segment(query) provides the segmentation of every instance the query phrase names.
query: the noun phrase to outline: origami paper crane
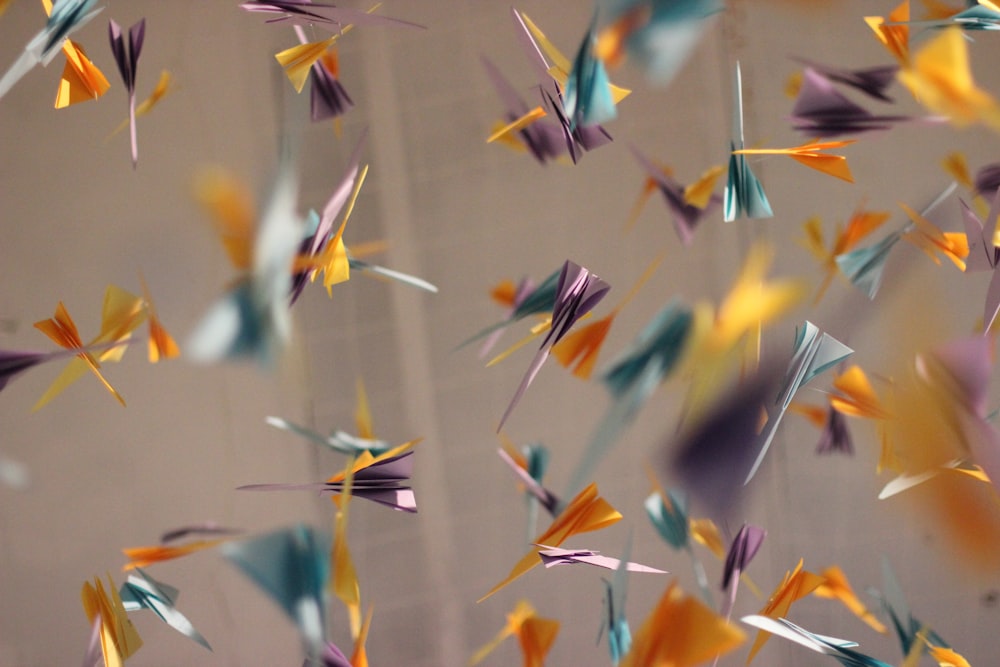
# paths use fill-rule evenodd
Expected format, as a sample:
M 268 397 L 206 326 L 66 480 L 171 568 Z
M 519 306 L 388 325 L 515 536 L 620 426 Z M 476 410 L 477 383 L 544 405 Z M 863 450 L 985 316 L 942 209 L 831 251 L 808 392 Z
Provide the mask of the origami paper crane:
M 552 314 L 552 325 L 515 393 L 498 426 L 499 431 L 547 358 L 553 346 L 561 340 L 578 320 L 592 310 L 610 289 L 610 285 L 587 269 L 567 260 L 564 264 L 559 277 Z
M 887 17 L 875 16 L 867 16 L 863 18 L 873 32 L 875 36 L 882 44 L 899 62 L 903 67 L 908 66 L 910 57 L 909 46 L 909 29 L 908 24 L 910 16 L 909 0 L 903 0 Z
M 568 368 L 575 365 L 573 375 L 584 380 L 589 379 L 595 365 L 599 352 L 614 321 L 624 307 L 637 295 L 639 291 L 650 279 L 664 259 L 666 253 L 662 253 L 651 262 L 629 291 L 608 315 L 595 322 L 586 325 L 567 335 L 552 348 L 552 354 L 561 365 Z
M 331 539 L 330 534 L 299 524 L 291 527 L 246 540 L 227 543 L 220 548 L 224 556 L 270 596 L 296 624 L 301 635 L 306 656 L 320 656 L 325 645 L 326 625 L 325 590 L 329 576 Z
M 354 107 L 353 101 L 340 81 L 339 70 L 339 63 L 336 50 L 332 49 L 322 54 L 311 69 L 310 102 L 310 116 L 313 123 L 333 118 L 338 118 Z
M 94 633 L 83 664 L 87 667 L 97 664 L 96 646 L 98 637 L 105 667 L 119 667 L 131 656 L 142 647 L 143 643 L 127 614 L 126 610 L 113 581 L 108 575 L 109 587 L 106 591 L 100 579 L 95 577 L 93 584 L 85 581 L 81 594 L 84 610 L 94 629 Z
M 480 663 L 501 643 L 510 636 L 518 636 L 524 659 L 523 667 L 542 667 L 545 659 L 558 633 L 560 625 L 558 621 L 539 617 L 534 608 L 527 600 L 520 600 L 512 612 L 507 614 L 507 624 L 492 640 L 478 650 L 470 659 L 467 665 L 471 667 Z
M 613 524 L 621 519 L 622 515 L 603 499 L 599 496 L 596 484 L 591 484 L 577 495 L 553 521 L 549 528 L 535 538 L 532 543 L 549 545 L 559 548 L 568 538 L 580 533 L 595 531 Z M 539 555 L 540 549 L 536 547 L 525 555 L 512 569 L 505 579 L 499 583 L 476 602 L 481 602 L 495 593 L 542 562 Z
M 174 79 L 168 70 L 161 70 L 161 72 L 156 85 L 148 97 L 136 106 L 134 115 L 137 119 L 147 114 L 169 93 L 174 90 L 173 85 Z M 131 113 L 121 123 L 107 138 L 110 138 L 125 130 L 130 124 Z
M 14 350 L 0 350 L 0 391 L 4 390 L 8 383 L 20 374 L 43 363 L 81 354 L 86 354 L 85 350 L 93 350 L 93 348 L 84 348 L 61 350 L 53 352 L 41 352 Z
M 554 75 L 546 55 L 559 61 L 555 66 L 556 71 L 568 69 L 565 57 L 555 49 L 537 26 L 526 16 L 512 8 L 511 10 L 517 36 L 527 56 L 535 69 L 539 84 L 545 113 L 554 116 L 562 135 L 563 140 L 573 162 L 578 162 L 581 149 L 587 152 L 611 141 L 611 137 L 599 124 L 589 125 L 579 124 L 572 114 L 567 112 L 564 99 L 563 89 Z
M 271 1 L 250 1 L 241 3 L 239 7 L 248 12 L 274 15 L 266 21 L 272 23 L 288 22 L 297 25 L 316 25 L 324 27 L 340 34 L 348 25 L 387 25 L 406 26 L 426 29 L 422 25 L 373 13 L 309 0 L 273 0 Z
M 653 665 L 669 665 L 673 667 L 691 667 L 733 650 L 745 641 L 745 634 L 696 599 L 686 596 L 674 581 L 669 586 L 659 602 L 633 637 L 631 649 L 618 665 L 622 667 L 643 667 Z
M 773 592 L 764 608 L 759 612 L 758 616 L 771 619 L 784 618 L 794 602 L 805 597 L 823 583 L 823 577 L 802 569 L 803 563 L 801 558 L 794 570 L 786 573 L 782 582 Z M 749 654 L 747 662 L 749 663 L 767 641 L 770 635 L 759 631 Z
M 986 196 L 997 191 L 1000 186 L 1000 163 L 986 165 L 979 169 L 976 174 L 974 183 L 976 192 L 981 195 Z
M 367 451 L 363 451 L 349 463 L 346 469 L 332 476 L 324 482 L 299 484 L 291 483 L 242 485 L 237 490 L 265 491 L 284 490 L 315 490 L 322 493 L 341 494 L 347 487 L 345 480 L 351 474 L 350 491 L 353 496 L 361 497 L 397 510 L 416 513 L 417 509 L 414 493 L 407 483 L 412 475 L 412 449 L 420 440 L 414 440 L 398 446 L 375 457 Z
M 859 289 L 873 300 L 880 287 L 886 262 L 890 252 L 897 242 L 916 225 L 912 221 L 905 224 L 902 228 L 891 233 L 873 245 L 856 249 L 836 256 L 836 263 L 845 276 Z M 949 197 L 957 187 L 957 182 L 952 182 L 927 206 L 919 213 L 921 217 L 927 216 Z M 946 247 L 957 242 L 953 234 L 946 243 Z M 928 228 L 932 238 L 939 238 L 940 230 L 936 234 Z M 919 244 L 919 239 L 912 239 Z
M 536 160 L 543 164 L 549 160 L 558 158 L 568 149 L 560 126 L 542 120 L 547 114 L 541 106 L 530 108 L 523 100 L 512 85 L 492 62 L 483 56 L 481 61 L 495 90 L 506 108 L 503 120 L 495 126 L 487 142 L 502 140 L 513 147 L 518 147 L 528 150 Z
M 927 646 L 920 639 L 921 635 L 932 644 L 944 647 L 950 646 L 938 634 L 912 615 L 897 579 L 887 558 L 883 557 L 882 563 L 883 589 L 877 596 L 882 604 L 883 611 L 888 615 L 899 640 L 904 656 L 909 656 L 913 650 L 921 654 L 927 650 Z
M 343 232 L 367 173 L 367 166 L 361 167 L 361 155 L 367 141 L 367 128 L 362 133 L 352 152 L 343 175 L 335 187 L 320 216 L 311 216 L 305 235 L 299 246 L 297 266 L 290 293 L 290 303 L 294 305 L 308 281 L 314 280 L 320 268 L 324 273 L 324 286 L 332 297 L 331 285 L 349 279 L 350 264 L 343 240 Z M 342 211 L 344 215 L 340 227 L 334 232 L 335 221 Z
M 601 379 L 611 395 L 613 402 L 605 416 L 599 423 L 582 454 L 569 483 L 567 495 L 573 493 L 587 482 L 597 465 L 613 444 L 618 436 L 632 421 L 655 390 L 675 368 L 685 352 L 692 323 L 692 312 L 687 308 L 672 302 L 657 314 L 638 336 L 601 374 Z
M 883 500 L 926 482 L 941 474 L 952 472 L 966 476 L 989 485 L 991 481 L 982 468 L 963 459 L 954 459 L 938 466 L 918 473 L 909 474 L 905 473 L 899 475 L 888 482 L 882 489 L 878 495 L 878 500 Z
M 759 218 L 774 217 L 762 185 L 753 173 L 745 156 L 739 152 L 745 148 L 744 139 L 741 70 L 737 61 L 734 88 L 733 133 L 731 141 L 727 183 L 724 192 L 724 221 L 730 222 L 740 217 Z
M 527 498 L 532 501 L 529 505 L 529 513 L 534 515 L 530 510 L 537 503 L 546 509 L 553 517 L 557 515 L 560 504 L 559 498 L 549 490 L 542 486 L 541 481 L 548 463 L 548 450 L 542 445 L 528 445 L 523 448 L 523 456 L 509 444 L 497 449 L 499 457 L 512 469 L 523 487 Z M 529 527 L 535 523 L 534 516 L 529 516 Z M 535 533 L 529 529 L 529 535 Z
M 593 50 L 596 43 L 595 27 L 596 15 L 579 48 L 568 76 L 564 83 L 564 108 L 566 115 L 570 120 L 570 131 L 579 126 L 587 126 L 606 122 L 612 120 L 617 116 L 616 101 L 603 61 L 595 56 Z
M 911 66 L 900 71 L 898 77 L 901 83 L 906 86 L 918 101 L 934 113 L 946 116 L 955 126 L 962 127 L 979 122 L 986 124 L 995 130 L 1000 130 L 1000 104 L 989 94 L 975 85 L 971 74 L 966 43 L 958 27 L 945 28 L 940 35 L 927 42 L 913 58 Z
M 836 566 L 830 566 L 820 574 L 824 579 L 823 583 L 812 592 L 817 597 L 827 599 L 837 599 L 856 616 L 877 632 L 885 634 L 887 629 L 867 608 L 856 595 L 842 570 Z
M 338 35 L 314 42 L 306 42 L 304 33 L 299 33 L 301 43 L 277 53 L 275 57 L 284 70 L 287 76 L 292 83 L 297 93 L 301 92 L 310 73 L 321 58 L 335 42 Z
M 334 521 L 334 545 L 331 557 L 334 571 L 333 575 L 332 590 L 348 610 L 352 637 L 356 640 L 360 637 L 362 623 L 360 586 L 347 541 L 348 508 L 351 497 L 353 482 L 353 470 L 347 469 L 343 493 L 332 498 L 337 509 Z
M 696 420 L 690 420 L 679 431 L 669 435 L 669 445 L 662 450 L 661 463 L 673 473 L 686 491 L 699 501 L 709 517 L 727 522 L 735 512 L 744 489 L 748 471 L 751 467 L 761 419 L 761 398 L 778 394 L 781 377 L 775 368 L 769 367 L 758 370 L 710 404 Z
M 223 527 L 211 522 L 186 526 L 168 531 L 161 536 L 160 543 L 156 545 L 121 549 L 123 553 L 129 558 L 129 562 L 122 568 L 126 571 L 143 568 L 155 563 L 180 557 L 199 551 L 217 546 L 233 538 L 239 531 Z M 179 544 L 179 542 L 193 536 L 197 539 Z
M 176 342 L 163 325 L 158 316 L 147 285 L 144 278 L 140 272 L 140 281 L 142 289 L 144 305 L 148 318 L 149 329 L 148 356 L 150 363 L 156 363 L 160 360 L 175 358 L 180 355 L 180 350 Z
M 760 615 L 744 616 L 741 621 L 758 629 L 762 632 L 767 632 L 784 638 L 799 644 L 816 652 L 833 657 L 845 667 L 893 667 L 887 663 L 853 650 L 858 644 L 854 642 L 815 634 L 805 630 L 784 618 L 772 618 Z
M 625 605 L 627 592 L 628 560 L 631 555 L 631 533 L 624 549 L 623 557 L 616 568 L 611 580 L 602 579 L 605 586 L 604 604 L 605 609 L 598 635 L 598 644 L 605 630 L 607 629 L 608 645 L 613 665 L 618 665 L 622 657 L 630 651 L 632 642 L 630 628 L 625 615 Z
M 101 332 L 87 346 L 83 345 L 75 324 L 62 302 L 58 303 L 54 318 L 37 322 L 33 325 L 62 347 L 77 350 L 77 355 L 34 406 L 33 410 L 40 409 L 89 370 L 97 376 L 108 391 L 124 406 L 124 400 L 103 376 L 100 371 L 100 362 L 118 361 L 122 358 L 131 333 L 147 318 L 147 310 L 143 299 L 113 285 L 109 285 L 106 290 L 102 310 Z M 101 353 L 79 352 L 83 347 L 101 349 Z
M 334 643 L 328 641 L 325 645 L 321 654 L 316 660 L 305 659 L 302 667 L 314 667 L 317 663 L 323 667 L 353 667 L 350 660 L 347 657 Z
M 150 609 L 165 622 L 177 631 L 210 650 L 211 646 L 184 615 L 176 609 L 175 602 L 178 595 L 177 589 L 157 581 L 137 567 L 127 578 L 119 592 L 123 606 L 126 612 L 136 611 L 142 609 Z
M 853 350 L 826 333 L 821 333 L 818 327 L 807 320 L 796 332 L 792 356 L 777 399 L 774 404 L 767 404 L 767 421 L 759 435 L 759 452 L 746 478 L 747 483 L 753 478 L 769 448 L 777 428 L 796 392 L 804 385 L 819 374 L 831 368 L 852 354 Z
M 220 173 L 205 176 L 201 184 L 200 199 L 215 212 L 229 257 L 241 273 L 237 281 L 203 318 L 190 337 L 188 349 L 192 358 L 198 361 L 213 362 L 251 357 L 267 367 L 290 334 L 291 325 L 288 298 L 292 285 L 293 258 L 302 235 L 300 222 L 295 210 L 297 181 L 288 163 L 280 166 L 272 193 L 257 230 L 253 230 L 255 216 L 252 203 L 241 185 L 231 177 Z
M 651 474 L 654 490 L 644 501 L 644 506 L 647 516 L 662 539 L 675 550 L 686 550 L 690 558 L 696 581 L 703 596 L 708 604 L 713 604 L 707 576 L 704 568 L 691 546 L 693 520 L 689 519 L 687 497 L 680 489 L 670 489 L 664 492 Z
M 912 117 L 900 115 L 875 115 L 852 101 L 837 90 L 827 78 L 811 68 L 806 68 L 803 73 L 802 83 L 792 111 L 791 119 L 793 128 L 811 137 L 827 138 L 841 135 L 888 129 L 897 123 L 914 120 Z
M 557 269 L 546 277 L 541 283 L 529 291 L 511 310 L 506 318 L 482 330 L 461 343 L 456 347 L 461 348 L 471 343 L 491 335 L 504 329 L 514 323 L 530 316 L 551 312 L 554 308 L 561 269 Z
M 854 143 L 854 139 L 822 142 L 814 141 L 792 148 L 772 149 L 742 149 L 734 151 L 734 154 L 745 155 L 762 155 L 766 154 L 777 155 L 786 155 L 806 166 L 853 184 L 853 177 L 849 169 L 844 156 L 826 154 L 821 151 L 833 148 L 838 148 Z
M 127 91 L 129 107 L 129 119 L 132 165 L 136 167 L 138 158 L 137 139 L 135 123 L 136 108 L 135 99 L 135 87 L 137 63 L 143 47 L 145 27 L 145 18 L 141 20 L 129 28 L 127 45 L 120 26 L 113 19 L 109 23 L 109 38 L 112 52 L 114 56 L 122 79 Z
M 1000 309 L 1000 272 L 995 271 L 1000 259 L 1000 248 L 994 242 L 996 225 L 1000 217 L 1000 188 L 998 188 L 987 216 L 985 224 L 965 202 L 961 201 L 963 219 L 965 226 L 967 243 L 969 251 L 965 271 L 970 272 L 992 271 L 993 273 L 988 287 L 983 316 L 983 332 L 989 331 Z
M 375 457 L 393 448 L 388 442 L 372 437 L 370 427 L 364 430 L 359 422 L 359 434 L 355 436 L 342 430 L 336 429 L 328 437 L 279 417 L 270 416 L 265 419 L 266 423 L 277 428 L 291 432 L 315 443 L 349 456 L 355 456 L 367 451 Z
M 661 85 L 669 84 L 701 37 L 706 19 L 724 9 L 722 0 L 603 0 L 598 4 L 599 14 L 603 18 L 595 49 L 597 57 L 614 65 L 621 63 L 627 57 L 637 63 L 651 81 Z
M 733 362 L 738 358 L 742 375 L 753 371 L 760 363 L 760 344 L 763 328 L 795 305 L 805 296 L 806 284 L 796 280 L 768 280 L 766 276 L 773 259 L 773 249 L 763 244 L 755 244 L 748 252 L 731 289 L 715 309 L 710 303 L 699 303 L 694 307 L 690 338 L 681 373 L 690 375 L 692 379 L 686 399 L 685 418 L 696 419 L 719 397 L 724 381 L 728 379 Z
M 933 18 L 924 20 L 908 21 L 909 25 L 914 26 L 935 29 L 947 28 L 952 26 L 971 31 L 985 30 L 990 31 L 1000 30 L 1000 7 L 989 0 L 979 0 L 978 4 L 974 4 L 965 9 L 941 18 Z
M 875 99 L 885 102 L 894 101 L 884 92 L 896 79 L 896 75 L 899 70 L 899 65 L 890 65 L 859 69 L 848 69 L 827 65 L 803 58 L 795 57 L 794 60 L 806 66 L 810 70 L 828 80 L 849 86 Z
M 726 594 L 720 614 L 728 620 L 735 602 L 740 577 L 758 551 L 766 536 L 766 530 L 757 526 L 744 523 L 733 540 L 727 553 L 724 565 L 721 588 Z
M 629 572 L 655 573 L 666 574 L 667 572 L 659 569 L 622 559 L 618 559 L 602 555 L 598 552 L 586 549 L 567 549 L 551 547 L 541 544 L 535 544 L 539 549 L 538 554 L 546 568 L 559 565 L 586 564 L 612 570 L 616 570 L 622 567 Z
M 59 109 L 85 101 L 98 99 L 107 91 L 110 85 L 103 73 L 89 59 L 82 46 L 71 40 L 67 39 L 63 42 L 62 48 L 66 61 L 53 107 Z
M 828 250 L 824 242 L 821 222 L 818 217 L 810 218 L 805 224 L 806 237 L 803 244 L 823 266 L 825 275 L 814 300 L 814 304 L 818 304 L 838 271 L 837 257 L 853 250 L 862 239 L 880 227 L 889 217 L 889 213 L 882 211 L 867 211 L 860 205 L 854 212 L 846 225 L 838 224 Z
M 903 203 L 899 204 L 910 219 L 913 226 L 907 231 L 903 233 L 903 238 L 912 242 L 929 256 L 935 263 L 940 265 L 940 260 L 936 254 L 940 253 L 950 260 L 961 270 L 965 272 L 966 266 L 964 259 L 969 253 L 968 242 L 965 234 L 961 233 L 941 232 L 935 225 Z
M 693 233 L 702 218 L 722 202 L 721 198 L 713 193 L 715 182 L 722 172 L 722 167 L 716 167 L 709 170 L 697 181 L 686 188 L 682 186 L 662 169 L 653 164 L 635 147 L 631 146 L 633 154 L 647 172 L 647 183 L 643 195 L 651 194 L 654 189 L 659 190 L 672 214 L 675 231 L 684 246 L 690 246 L 693 241 Z M 633 220 L 638 216 L 638 212 L 643 200 L 639 199 L 629 220 Z
M 820 455 L 834 453 L 841 453 L 853 456 L 855 450 L 852 437 L 847 425 L 846 419 L 841 412 L 831 407 L 826 413 L 824 421 L 820 424 L 821 434 L 816 446 L 816 453 Z
M 13 86 L 37 64 L 47 65 L 56 55 L 69 35 L 82 27 L 99 13 L 104 7 L 95 8 L 98 0 L 54 0 L 45 27 L 27 43 L 24 51 L 15 62 L 0 79 L 0 99 L 4 96 Z

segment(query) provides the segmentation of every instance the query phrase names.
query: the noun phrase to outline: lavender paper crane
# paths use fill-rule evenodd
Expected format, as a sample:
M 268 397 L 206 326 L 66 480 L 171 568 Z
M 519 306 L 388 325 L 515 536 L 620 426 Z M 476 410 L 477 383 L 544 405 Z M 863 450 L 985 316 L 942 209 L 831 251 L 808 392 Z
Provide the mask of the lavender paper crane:
M 791 120 L 795 129 L 811 137 L 827 138 L 842 135 L 889 129 L 896 123 L 914 120 L 912 117 L 899 115 L 875 115 L 849 99 L 836 89 L 828 78 L 808 66 L 803 73 L 803 81 L 792 112 Z
M 360 10 L 336 6 L 328 3 L 312 2 L 308 0 L 273 0 L 269 1 L 250 1 L 241 3 L 239 7 L 248 12 L 269 14 L 274 17 L 266 19 L 268 23 L 276 23 L 285 21 L 295 24 L 322 25 L 335 32 L 340 32 L 348 25 L 398 25 L 425 28 L 425 26 L 402 20 L 374 14 Z
M 556 292 L 555 304 L 552 312 L 551 327 L 523 378 L 500 422 L 498 432 L 531 383 L 550 353 L 552 347 L 561 340 L 578 320 L 592 310 L 611 288 L 609 284 L 585 268 L 567 260 L 562 268 Z

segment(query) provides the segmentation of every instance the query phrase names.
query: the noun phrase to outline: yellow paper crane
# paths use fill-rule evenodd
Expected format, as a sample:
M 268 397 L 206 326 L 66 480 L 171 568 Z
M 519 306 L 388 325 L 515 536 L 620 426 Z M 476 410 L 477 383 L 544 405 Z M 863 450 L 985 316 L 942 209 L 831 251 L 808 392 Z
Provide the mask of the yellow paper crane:
M 95 577 L 93 586 L 89 581 L 84 583 L 81 594 L 82 603 L 88 619 L 92 624 L 99 624 L 99 634 L 105 667 L 121 667 L 126 659 L 133 655 L 143 643 L 127 614 L 114 582 L 108 575 L 110 594 L 106 591 L 100 579 Z
M 775 589 L 764 608 L 758 614 L 774 619 L 786 617 L 792 603 L 808 595 L 824 582 L 824 578 L 802 569 L 804 560 L 800 559 L 794 570 L 786 573 L 782 583 Z M 759 631 L 748 656 L 747 663 L 748 665 L 770 637 L 770 633 Z
M 910 66 L 900 70 L 897 76 L 901 83 L 908 88 L 915 98 L 932 112 L 947 117 L 953 125 L 963 127 L 976 123 L 983 123 L 1000 132 L 1000 106 L 990 94 L 976 86 L 972 78 L 966 42 L 959 27 L 950 27 L 943 30 L 940 35 L 927 42 L 913 58 Z

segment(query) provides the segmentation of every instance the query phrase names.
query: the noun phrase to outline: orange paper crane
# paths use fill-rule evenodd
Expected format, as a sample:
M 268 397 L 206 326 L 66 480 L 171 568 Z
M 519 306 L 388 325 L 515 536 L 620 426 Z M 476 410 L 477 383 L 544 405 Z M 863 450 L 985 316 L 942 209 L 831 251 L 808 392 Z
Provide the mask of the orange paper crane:
M 231 538 L 217 538 L 219 539 L 198 540 L 178 545 L 168 545 L 164 544 L 129 548 L 123 548 L 122 552 L 129 558 L 129 562 L 123 567 L 124 571 L 139 568 L 144 568 L 152 564 L 185 556 L 195 552 L 214 547 L 226 541 Z
M 983 123 L 1000 132 L 1000 106 L 992 96 L 975 85 L 971 73 L 966 42 L 960 27 L 945 28 L 940 35 L 927 42 L 913 58 L 911 65 L 900 70 L 897 76 L 901 83 L 908 88 L 915 98 L 932 112 L 947 117 L 953 125 L 963 127 L 976 123 Z
M 836 566 L 832 566 L 821 572 L 824 581 L 812 592 L 816 597 L 839 600 L 843 604 L 855 615 L 877 632 L 885 634 L 888 630 L 866 607 L 855 593 L 842 570 Z
M 909 0 L 904 0 L 887 17 L 875 16 L 864 17 L 864 20 L 873 31 L 876 37 L 891 54 L 904 66 L 909 63 L 909 26 L 905 24 L 910 20 L 910 13 Z
M 106 93 L 110 86 L 108 81 L 99 68 L 90 61 L 82 47 L 71 40 L 65 39 L 62 49 L 66 58 L 66 63 L 61 77 L 54 104 L 55 108 L 60 109 L 81 102 L 97 99 Z
M 806 166 L 848 182 L 853 183 L 854 181 L 844 156 L 827 154 L 821 151 L 841 147 L 855 143 L 856 140 L 845 140 L 823 141 L 815 140 L 795 147 L 776 149 L 742 149 L 733 151 L 733 154 L 763 154 L 786 155 Z
M 853 365 L 835 377 L 832 384 L 838 393 L 831 396 L 830 401 L 834 409 L 846 415 L 869 419 L 885 419 L 888 415 L 882 403 L 863 370 L 858 365 Z
M 825 275 L 814 300 L 817 305 L 824 295 L 835 275 L 840 271 L 835 257 L 853 250 L 862 239 L 880 227 L 889 217 L 889 213 L 882 211 L 868 211 L 858 207 L 845 226 L 838 223 L 829 251 L 824 243 L 821 220 L 817 217 L 810 218 L 804 225 L 806 236 L 803 244 L 822 265 Z
M 772 594 L 768 602 L 758 614 L 774 619 L 786 617 L 792 603 L 808 595 L 824 582 L 824 578 L 802 569 L 803 561 L 801 558 L 794 570 L 786 573 L 782 582 Z M 748 665 L 770 637 L 770 633 L 759 631 L 748 656 L 747 663 Z
M 667 589 L 657 606 L 647 618 L 633 638 L 631 650 L 623 658 L 618 667 L 691 667 L 733 650 L 745 641 L 745 635 L 742 630 L 728 622 L 695 598 L 685 595 L 674 581 Z
M 942 232 L 931 222 L 903 203 L 899 203 L 913 224 L 913 229 L 903 234 L 903 238 L 909 241 L 925 252 L 936 264 L 940 265 L 939 253 L 951 260 L 960 270 L 965 271 L 966 265 L 964 260 L 969 254 L 968 238 L 964 232 Z
M 124 406 L 124 400 L 103 376 L 100 371 L 100 362 L 119 361 L 125 352 L 126 342 L 132 331 L 146 319 L 147 312 L 143 299 L 110 284 L 105 293 L 100 334 L 89 343 L 87 347 L 105 345 L 109 347 L 100 353 L 82 353 L 72 360 L 35 405 L 33 410 L 38 410 L 82 376 L 88 369 L 96 375 L 108 391 Z M 62 347 L 71 349 L 83 347 L 76 325 L 63 304 L 59 301 L 54 318 L 37 322 L 33 325 Z
M 512 612 L 508 612 L 506 626 L 489 642 L 478 650 L 467 663 L 469 667 L 473 667 L 481 662 L 501 643 L 510 636 L 518 636 L 524 659 L 524 667 L 542 667 L 561 625 L 556 620 L 539 617 L 534 608 L 527 600 L 520 600 Z
M 148 358 L 151 363 L 156 363 L 161 359 L 171 359 L 180 355 L 180 350 L 174 339 L 163 326 L 157 314 L 144 278 L 140 272 L 140 281 L 143 293 L 144 305 L 148 316 L 149 328 Z
M 64 39 L 62 46 L 66 61 L 57 92 L 54 107 L 58 109 L 81 102 L 97 99 L 106 93 L 110 85 L 103 73 L 89 59 L 81 46 L 69 39 Z M 42 0 L 43 9 L 50 17 L 52 10 L 52 0 Z M 0 3 L 0 15 L 5 8 L 6 3 Z
M 533 544 L 546 545 L 553 547 L 559 547 L 569 538 L 577 534 L 594 531 L 614 524 L 623 516 L 598 494 L 596 483 L 592 483 L 577 495 L 553 521 L 549 528 L 533 540 Z M 542 562 L 537 552 L 544 547 L 535 547 L 516 564 L 506 578 L 495 586 L 476 602 L 481 602 Z

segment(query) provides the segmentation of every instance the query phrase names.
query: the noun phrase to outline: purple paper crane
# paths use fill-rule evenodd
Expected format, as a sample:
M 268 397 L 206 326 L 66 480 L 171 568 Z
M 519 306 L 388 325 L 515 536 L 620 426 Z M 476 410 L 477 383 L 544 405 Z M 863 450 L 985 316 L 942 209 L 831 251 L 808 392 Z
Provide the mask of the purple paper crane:
M 540 369 L 550 352 L 551 348 L 563 338 L 577 321 L 595 307 L 610 289 L 610 285 L 587 269 L 567 260 L 564 265 L 560 274 L 552 316 L 550 329 L 515 393 L 498 426 L 498 432 Z

